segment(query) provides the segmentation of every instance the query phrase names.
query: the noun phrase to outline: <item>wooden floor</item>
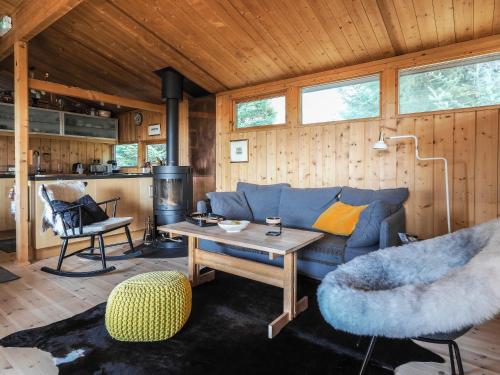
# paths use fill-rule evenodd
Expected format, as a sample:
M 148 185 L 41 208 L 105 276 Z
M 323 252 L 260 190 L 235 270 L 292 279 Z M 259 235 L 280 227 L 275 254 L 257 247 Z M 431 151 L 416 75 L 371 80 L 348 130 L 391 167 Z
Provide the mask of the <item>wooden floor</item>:
M 41 266 L 47 264 L 53 265 L 55 259 L 44 260 L 28 266 L 22 266 L 14 264 L 14 254 L 8 254 L 0 251 L 0 265 L 22 277 L 18 280 L 0 284 L 0 338 L 19 330 L 45 325 L 72 316 L 106 300 L 109 293 L 117 283 L 136 274 L 149 271 L 172 269 L 187 273 L 187 258 L 163 259 L 138 259 L 116 262 L 117 271 L 97 277 L 76 279 L 53 276 L 40 271 Z M 460 338 L 459 343 L 464 359 L 466 375 L 487 375 L 500 374 L 500 319 L 497 318 Z M 0 348 L 0 374 L 5 375 L 36 374 L 57 374 L 57 368 L 53 365 L 51 355 L 38 349 L 26 348 Z M 450 375 L 449 364 L 419 363 L 403 365 L 397 370 L 397 374 L 422 375 Z M 94 262 L 72 257 L 64 262 L 69 269 L 90 269 L 98 265 Z M 438 345 L 426 344 L 430 349 L 447 358 L 447 347 Z

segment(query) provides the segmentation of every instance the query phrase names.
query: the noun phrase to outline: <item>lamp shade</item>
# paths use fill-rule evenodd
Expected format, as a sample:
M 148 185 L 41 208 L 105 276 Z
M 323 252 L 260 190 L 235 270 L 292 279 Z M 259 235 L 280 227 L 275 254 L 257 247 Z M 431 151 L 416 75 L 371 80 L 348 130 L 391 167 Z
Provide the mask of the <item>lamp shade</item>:
M 384 135 L 383 132 L 380 132 L 379 139 L 376 143 L 373 144 L 373 149 L 380 150 L 387 150 L 388 148 L 388 147 L 384 139 Z

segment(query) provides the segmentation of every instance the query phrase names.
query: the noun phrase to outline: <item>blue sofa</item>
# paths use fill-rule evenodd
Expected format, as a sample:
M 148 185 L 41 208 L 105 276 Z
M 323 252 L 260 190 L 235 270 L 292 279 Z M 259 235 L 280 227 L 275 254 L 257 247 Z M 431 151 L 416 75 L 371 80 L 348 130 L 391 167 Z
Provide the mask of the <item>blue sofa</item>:
M 338 200 L 351 205 L 365 205 L 377 201 L 382 201 L 391 209 L 386 218 L 382 220 L 379 227 L 378 242 L 368 246 L 350 246 L 349 237 L 338 236 L 326 233 L 323 238 L 299 251 L 297 268 L 299 273 L 321 280 L 327 273 L 333 270 L 339 265 L 349 261 L 356 257 L 382 248 L 399 245 L 398 232 L 405 232 L 405 215 L 403 203 L 408 198 L 408 192 L 406 188 L 374 190 L 345 187 L 308 188 L 304 189 L 292 188 L 287 184 L 259 185 L 239 182 L 237 186 L 237 192 L 243 192 L 250 208 L 255 222 L 264 223 L 267 216 L 281 216 L 284 227 L 290 227 L 309 230 L 315 230 L 312 226 L 320 214 Z M 204 250 L 222 253 L 233 256 L 279 266 L 283 265 L 283 257 L 272 260 L 263 252 L 201 239 L 199 246 Z

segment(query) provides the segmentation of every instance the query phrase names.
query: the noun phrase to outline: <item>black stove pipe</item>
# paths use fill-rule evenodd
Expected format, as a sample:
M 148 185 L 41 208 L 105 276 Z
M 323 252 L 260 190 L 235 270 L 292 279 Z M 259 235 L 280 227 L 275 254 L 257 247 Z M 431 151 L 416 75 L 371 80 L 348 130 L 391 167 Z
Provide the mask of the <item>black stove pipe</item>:
M 161 71 L 162 87 L 162 97 L 166 100 L 167 126 L 167 166 L 178 166 L 179 160 L 179 103 L 182 99 L 183 91 L 183 83 L 184 77 L 177 71 L 171 68 L 166 68 Z
M 174 98 L 168 98 L 166 102 L 167 108 L 167 165 L 172 166 L 178 166 L 179 142 L 178 143 L 179 135 L 179 100 Z

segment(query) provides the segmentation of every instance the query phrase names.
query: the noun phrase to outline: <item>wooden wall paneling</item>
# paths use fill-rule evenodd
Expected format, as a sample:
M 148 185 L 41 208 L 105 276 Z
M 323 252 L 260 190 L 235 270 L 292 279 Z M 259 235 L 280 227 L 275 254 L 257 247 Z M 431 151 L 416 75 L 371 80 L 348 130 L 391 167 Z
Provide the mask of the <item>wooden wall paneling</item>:
M 434 115 L 434 148 L 433 152 L 435 157 L 445 157 L 448 161 L 448 176 L 450 187 L 450 208 L 453 212 L 453 202 L 452 198 L 454 174 L 454 114 Z M 441 235 L 447 233 L 446 201 L 444 171 L 444 163 L 440 161 L 436 161 L 434 165 L 434 188 L 433 186 L 434 194 L 434 235 Z
M 433 190 L 434 184 L 433 180 L 434 174 L 434 161 L 417 161 L 415 167 L 415 184 L 414 188 L 415 200 L 415 209 L 416 231 L 422 238 L 429 238 L 433 236 L 434 224 L 434 194 Z M 421 157 L 429 157 L 433 156 L 433 144 L 434 140 L 433 135 L 433 116 L 423 116 L 417 118 L 415 122 L 415 134 L 419 140 L 419 149 Z
M 364 188 L 365 169 L 365 157 L 364 159 L 365 144 L 364 123 L 354 123 L 356 122 L 350 124 L 349 133 L 349 158 L 348 163 L 349 167 L 348 172 L 349 181 L 348 185 L 353 187 Z
M 93 144 L 91 143 L 86 143 L 86 156 L 85 163 L 90 165 L 95 158 L 95 148 Z
M 381 156 L 380 151 L 373 149 L 373 144 L 378 140 L 380 129 L 380 121 L 370 121 L 364 123 L 364 153 L 363 157 L 364 163 L 364 188 L 375 189 L 380 189 L 380 168 Z
M 336 161 L 335 150 L 335 127 L 331 126 L 322 126 L 322 133 L 321 137 L 322 141 L 322 159 L 323 181 L 323 186 L 335 186 L 335 165 Z
M 247 176 L 248 182 L 256 183 L 258 182 L 257 173 L 257 154 L 258 150 L 257 141 L 257 132 L 249 132 L 244 134 L 248 141 L 249 145 L 248 146 L 249 156 L 249 160 L 247 170 Z
M 287 137 L 288 131 L 285 127 L 285 129 L 278 129 L 276 132 L 276 183 L 286 183 L 287 181 Z
M 101 144 L 97 143 L 95 143 L 94 146 L 94 158 L 100 160 L 101 163 L 104 163 L 102 149 Z
M 412 139 L 398 141 L 396 155 L 397 153 L 397 187 L 405 187 L 409 189 L 410 193 L 408 198 L 404 205 L 405 206 L 406 220 L 406 229 L 408 233 L 414 234 L 418 233 L 416 225 L 416 219 L 415 215 L 416 211 L 416 194 L 414 190 L 415 182 L 415 145 Z M 398 120 L 397 129 L 397 134 L 402 135 L 415 134 L 415 118 L 404 118 Z
M 77 141 L 70 141 L 69 144 L 70 149 L 69 160 L 69 167 L 72 168 L 73 164 L 79 162 L 80 162 L 79 146 Z
M 61 155 L 61 145 L 59 140 L 51 140 L 50 143 L 50 171 L 53 173 L 58 173 L 62 172 Z
M 454 130 L 453 165 L 452 196 L 453 200 L 452 223 L 453 230 L 456 230 L 474 225 L 475 221 L 474 215 L 475 211 L 475 204 L 474 200 L 475 192 L 475 157 L 476 153 L 475 149 L 476 145 L 476 111 L 455 113 Z
M 239 171 L 240 167 L 240 163 L 230 163 L 229 174 L 230 172 L 230 185 L 228 189 L 228 190 L 233 191 L 237 190 L 236 189 L 236 185 L 240 178 Z M 233 140 L 240 139 L 241 135 L 242 134 L 231 133 L 229 136 L 230 140 Z M 265 168 L 265 164 L 264 162 L 263 168 Z M 229 149 L 229 144 L 227 146 Z
M 3 170 L 7 170 L 8 162 L 8 137 L 0 137 L 0 168 Z
M 7 164 L 10 166 L 14 166 L 15 164 L 15 145 L 13 141 L 15 139 L 13 138 L 12 137 L 11 142 L 8 143 L 7 148 Z
M 50 172 L 51 170 L 51 144 L 50 139 L 41 138 L 40 141 L 41 163 L 41 169 L 47 171 L 45 172 Z
M 286 181 L 293 186 L 298 186 L 299 182 L 299 175 L 297 172 L 299 164 L 299 143 L 298 131 L 295 129 L 288 129 L 287 133 L 286 156 L 286 171 L 287 177 Z
M 350 127 L 349 123 L 343 123 L 335 126 L 335 152 L 336 159 L 335 164 L 336 168 L 335 173 L 335 177 L 336 185 L 340 186 L 349 185 L 349 156 L 350 152 L 349 147 L 349 143 Z
M 492 219 L 497 217 L 498 193 L 498 148 L 499 144 L 498 135 L 498 110 L 485 110 L 477 112 L 476 123 L 476 142 L 475 195 L 475 223 L 478 224 Z
M 276 153 L 277 147 L 277 130 L 270 130 L 266 132 L 266 160 L 267 158 L 266 165 L 267 170 L 266 173 L 266 180 L 268 184 L 275 184 L 277 177 L 277 157 Z M 241 173 L 241 180 L 245 179 L 245 174 Z M 241 172 L 242 167 L 239 171 Z M 240 166 L 243 167 L 243 165 Z
M 299 141 L 298 158 L 298 187 L 310 187 L 310 170 L 311 166 L 310 159 L 310 141 L 311 143 L 310 134 L 311 127 L 304 126 L 298 130 L 297 128 Z
M 257 179 L 256 183 L 265 184 L 267 180 L 267 136 L 266 131 L 258 131 L 256 135 L 257 148 L 256 152 L 257 168 Z
M 310 180 L 309 186 L 314 187 L 319 187 L 323 186 L 323 174 L 322 151 L 322 126 L 315 126 L 310 128 L 309 160 L 310 170 L 309 168 Z
M 70 156 L 71 154 L 70 141 L 64 140 L 65 141 L 61 141 L 61 153 L 60 160 L 62 171 L 65 173 L 70 173 L 71 171 Z

